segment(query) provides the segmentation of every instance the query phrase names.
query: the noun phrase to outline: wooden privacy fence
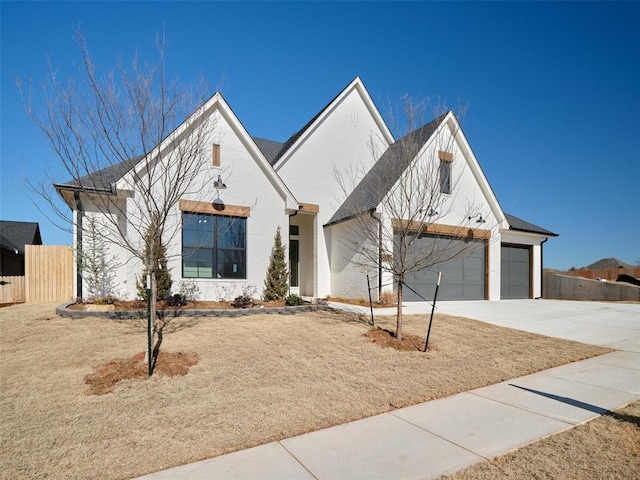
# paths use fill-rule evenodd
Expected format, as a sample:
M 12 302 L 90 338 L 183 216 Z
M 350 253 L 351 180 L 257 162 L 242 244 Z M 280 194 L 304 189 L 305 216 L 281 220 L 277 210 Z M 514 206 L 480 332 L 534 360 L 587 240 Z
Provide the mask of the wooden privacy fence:
M 26 245 L 25 252 L 25 291 L 27 303 L 33 303 L 59 301 L 69 301 L 73 300 L 74 270 L 74 258 L 72 246 Z
M 571 270 L 561 274 L 574 277 L 580 277 L 590 279 L 603 279 L 609 281 L 615 281 L 620 274 L 625 274 L 636 278 L 640 278 L 640 267 L 632 267 L 634 268 L 589 269 Z
M 26 298 L 25 291 L 25 276 L 2 276 L 0 279 L 1 284 L 0 287 L 0 304 L 25 302 Z

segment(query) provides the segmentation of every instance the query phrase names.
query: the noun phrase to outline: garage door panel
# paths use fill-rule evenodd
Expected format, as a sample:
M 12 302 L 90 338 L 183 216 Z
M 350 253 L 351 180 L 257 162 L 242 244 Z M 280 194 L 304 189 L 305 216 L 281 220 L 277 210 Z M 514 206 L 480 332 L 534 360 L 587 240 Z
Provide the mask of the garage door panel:
M 473 240 L 471 245 L 468 240 L 448 239 L 437 238 L 427 235 L 421 235 L 416 242 L 417 244 L 411 253 L 416 256 L 437 249 L 446 249 L 448 257 L 460 252 L 468 250 L 470 246 L 476 246 L 466 256 L 441 263 L 428 269 L 408 274 L 405 279 L 404 300 L 409 301 L 433 300 L 439 270 L 442 271 L 442 279 L 438 294 L 438 300 L 476 300 L 485 298 L 485 255 L 484 242 Z
M 519 279 L 524 280 L 528 279 L 529 272 L 528 263 L 518 262 L 511 262 L 509 272 L 511 278 L 515 280 Z
M 463 298 L 484 299 L 484 285 L 465 285 L 464 288 Z
M 515 299 L 530 298 L 530 246 L 507 246 L 503 245 L 501 248 L 501 299 Z

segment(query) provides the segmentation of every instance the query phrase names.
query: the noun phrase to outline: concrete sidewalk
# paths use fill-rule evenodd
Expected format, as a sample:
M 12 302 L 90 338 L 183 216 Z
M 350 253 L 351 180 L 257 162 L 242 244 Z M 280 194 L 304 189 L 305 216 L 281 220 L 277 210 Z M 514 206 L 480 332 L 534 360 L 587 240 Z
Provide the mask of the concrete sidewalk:
M 431 479 L 514 450 L 538 439 L 567 429 L 640 398 L 640 353 L 619 351 L 456 395 L 276 442 L 151 474 L 140 478 L 157 480 L 178 479 L 318 479 L 322 480 L 351 479 Z
M 199 462 L 140 477 L 147 480 L 198 479 L 431 479 L 514 450 L 546 436 L 559 432 L 640 399 L 640 304 L 627 304 L 541 300 L 438 302 L 436 312 L 472 318 L 498 325 L 623 350 L 441 399 Z M 429 314 L 432 306 L 426 302 L 411 302 L 404 306 L 404 314 Z M 334 307 L 369 316 L 369 308 L 333 303 Z M 394 315 L 395 308 L 374 310 L 374 315 Z

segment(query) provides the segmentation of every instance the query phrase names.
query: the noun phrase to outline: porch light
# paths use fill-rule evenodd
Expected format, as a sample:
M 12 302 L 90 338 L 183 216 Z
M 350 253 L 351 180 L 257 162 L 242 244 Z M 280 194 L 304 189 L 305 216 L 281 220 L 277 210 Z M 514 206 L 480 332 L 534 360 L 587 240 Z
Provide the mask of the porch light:
M 427 214 L 427 215 L 431 217 L 431 216 L 435 216 L 439 214 L 439 212 L 432 208 L 430 208 Z
M 469 215 L 468 220 L 472 220 L 473 218 L 477 218 L 476 223 L 486 223 L 486 221 L 482 216 L 482 214 L 478 214 L 477 216 L 470 216 Z
M 215 181 L 214 182 L 214 188 L 217 190 L 223 190 L 227 188 L 225 184 L 223 183 L 220 175 L 218 175 L 218 179 Z

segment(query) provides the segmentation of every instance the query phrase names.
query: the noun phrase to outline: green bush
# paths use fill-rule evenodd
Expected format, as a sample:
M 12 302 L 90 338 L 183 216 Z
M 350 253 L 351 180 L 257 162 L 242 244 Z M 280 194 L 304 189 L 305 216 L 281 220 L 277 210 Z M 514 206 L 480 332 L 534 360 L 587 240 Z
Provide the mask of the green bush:
M 288 306 L 297 306 L 302 305 L 305 303 L 303 299 L 297 295 L 293 294 L 291 294 L 285 298 L 285 305 Z
M 173 294 L 175 295 L 171 295 L 166 298 L 166 305 L 175 307 L 184 306 L 188 303 L 186 299 L 183 295 L 179 294 Z
M 249 296 L 245 295 L 241 295 L 237 297 L 236 297 L 232 303 L 231 305 L 235 308 L 245 308 L 249 307 L 253 305 L 253 299 Z

